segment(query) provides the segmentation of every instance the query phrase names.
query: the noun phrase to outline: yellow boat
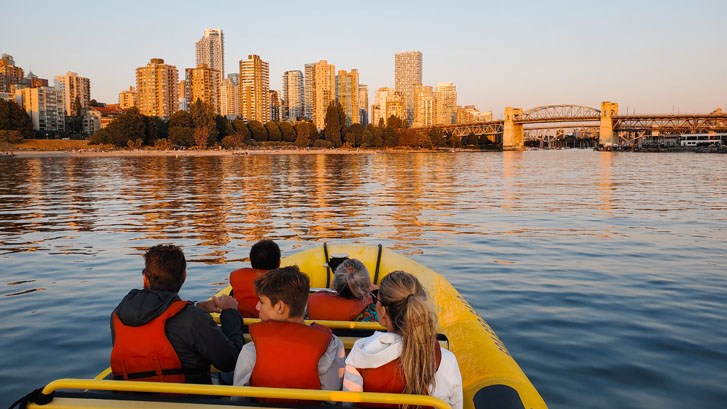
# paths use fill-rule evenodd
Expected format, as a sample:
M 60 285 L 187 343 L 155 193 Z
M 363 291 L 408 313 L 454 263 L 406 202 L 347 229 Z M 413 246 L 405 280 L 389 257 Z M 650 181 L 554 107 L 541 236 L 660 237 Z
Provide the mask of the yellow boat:
M 404 256 L 378 246 L 337 244 L 329 245 L 323 244 L 283 258 L 281 265 L 296 265 L 311 278 L 311 287 L 328 288 L 333 275 L 328 264 L 333 254 L 342 254 L 363 261 L 371 273 L 373 282 L 377 283 L 389 272 L 400 270 L 414 274 L 421 282 L 436 310 L 438 318 L 438 337 L 441 345 L 454 353 L 457 358 L 463 381 L 464 409 L 526 408 L 535 409 L 547 408 L 546 404 L 495 333 L 444 277 L 428 268 Z M 433 397 L 417 395 L 370 393 L 208 385 L 201 385 L 105 380 L 110 372 L 110 367 L 92 380 L 64 379 L 53 381 L 40 390 L 28 402 L 28 408 L 154 408 L 181 407 L 193 409 L 218 408 L 226 402 L 213 396 L 271 397 L 313 401 L 311 406 L 319 407 L 318 401 L 338 402 L 405 404 L 412 406 L 427 406 L 439 409 L 450 409 L 448 404 Z M 343 341 L 348 351 L 356 339 L 370 335 L 373 330 L 384 330 L 378 323 L 338 321 L 315 321 L 332 328 Z M 151 394 L 120 394 L 107 391 L 131 391 L 186 395 L 174 397 Z M 247 325 L 259 320 L 245 319 Z M 48 401 L 41 406 L 33 400 Z M 229 286 L 219 293 L 230 293 Z M 258 407 L 266 405 L 254 403 L 247 405 Z M 235 407 L 246 404 L 234 401 Z

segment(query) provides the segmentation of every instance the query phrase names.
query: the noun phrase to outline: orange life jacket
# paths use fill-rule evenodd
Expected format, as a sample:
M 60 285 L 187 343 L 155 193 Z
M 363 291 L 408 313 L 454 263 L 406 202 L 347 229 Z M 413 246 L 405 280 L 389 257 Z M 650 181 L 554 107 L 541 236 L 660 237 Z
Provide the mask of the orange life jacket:
M 233 291 L 232 295 L 238 301 L 238 310 L 244 318 L 258 318 L 258 312 L 256 309 L 258 299 L 254 289 L 254 282 L 257 277 L 267 272 L 269 270 L 264 270 L 249 268 L 240 268 L 230 273 L 230 282 Z
M 308 313 L 310 319 L 327 320 L 352 321 L 372 302 L 371 296 L 367 296 L 363 301 L 344 298 L 326 291 L 319 291 L 309 296 L 308 301 Z
M 165 334 L 165 325 L 167 320 L 175 315 L 191 302 L 175 301 L 162 314 L 146 324 L 136 327 L 124 325 L 119 318 L 116 311 L 112 316 L 115 339 L 110 358 L 112 371 L 115 379 L 142 381 L 171 382 L 185 383 L 185 378 L 180 359 Z
M 256 360 L 250 381 L 250 386 L 311 389 L 320 389 L 321 385 L 318 373 L 318 365 L 321 357 L 327 349 L 332 337 L 332 331 L 327 327 L 317 324 L 309 325 L 278 321 L 266 321 L 253 324 L 249 327 L 250 334 L 255 346 L 256 354 Z
M 403 393 L 406 385 L 400 358 L 396 358 L 388 363 L 377 368 L 356 368 L 362 377 L 363 385 L 363 392 L 396 393 Z M 441 362 L 441 350 L 439 344 L 435 343 L 436 367 L 437 371 Z M 381 404 L 371 405 L 361 404 L 361 406 L 371 406 L 391 408 L 397 407 L 400 405 L 389 405 Z

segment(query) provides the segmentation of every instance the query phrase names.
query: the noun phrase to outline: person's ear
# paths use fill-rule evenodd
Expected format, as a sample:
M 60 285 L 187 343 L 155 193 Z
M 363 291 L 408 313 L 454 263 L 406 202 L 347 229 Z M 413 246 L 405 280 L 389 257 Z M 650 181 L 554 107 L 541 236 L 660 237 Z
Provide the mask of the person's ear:
M 277 313 L 282 315 L 284 312 L 286 308 L 286 307 L 285 303 L 281 300 L 280 300 L 274 305 L 274 309 L 276 312 Z
M 145 289 L 146 289 L 150 288 L 150 284 L 148 278 L 146 274 L 144 274 L 143 277 L 143 285 Z

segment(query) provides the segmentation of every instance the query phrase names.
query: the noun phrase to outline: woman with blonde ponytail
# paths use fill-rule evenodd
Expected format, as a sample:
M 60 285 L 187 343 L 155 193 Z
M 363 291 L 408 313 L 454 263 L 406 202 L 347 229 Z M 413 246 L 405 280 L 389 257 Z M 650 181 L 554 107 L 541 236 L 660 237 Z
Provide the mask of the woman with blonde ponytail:
M 394 271 L 383 278 L 380 285 L 376 307 L 379 323 L 386 328 L 386 332 L 376 332 L 370 337 L 357 340 L 347 358 L 343 384 L 343 391 L 354 391 L 423 394 L 439 398 L 450 404 L 455 409 L 462 409 L 462 387 L 461 376 L 455 356 L 447 350 L 440 348 L 436 338 L 436 327 L 437 319 L 428 302 L 426 294 L 416 277 L 403 271 Z

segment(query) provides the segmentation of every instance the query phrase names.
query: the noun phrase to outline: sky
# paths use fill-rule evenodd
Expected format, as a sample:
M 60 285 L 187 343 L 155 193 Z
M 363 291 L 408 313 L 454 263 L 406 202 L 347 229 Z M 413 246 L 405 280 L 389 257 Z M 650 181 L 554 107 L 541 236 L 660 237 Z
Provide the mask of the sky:
M 195 44 L 208 28 L 220 28 L 225 34 L 225 73 L 236 72 L 240 60 L 255 53 L 270 64 L 270 89 L 281 89 L 283 71 L 304 69 L 304 64 L 325 60 L 342 70 L 358 69 L 361 84 L 368 84 L 371 105 L 376 88 L 394 86 L 394 53 L 414 50 L 423 52 L 423 84 L 435 86 L 437 82 L 453 82 L 457 88 L 457 105 L 472 105 L 501 119 L 506 105 L 526 109 L 544 105 L 572 104 L 600 108 L 601 101 L 619 102 L 619 114 L 709 113 L 719 106 L 727 112 L 727 1 L 526 1 L 370 1 L 366 2 L 290 1 L 135 1 L 110 2 L 90 1 L 5 2 L 2 8 L 3 22 L 0 26 L 0 51 L 12 55 L 17 65 L 53 82 L 53 77 L 71 71 L 91 79 L 91 97 L 101 102 L 118 103 L 118 93 L 135 84 L 135 69 L 158 57 L 177 67 L 183 80 L 184 68 L 195 67 Z

